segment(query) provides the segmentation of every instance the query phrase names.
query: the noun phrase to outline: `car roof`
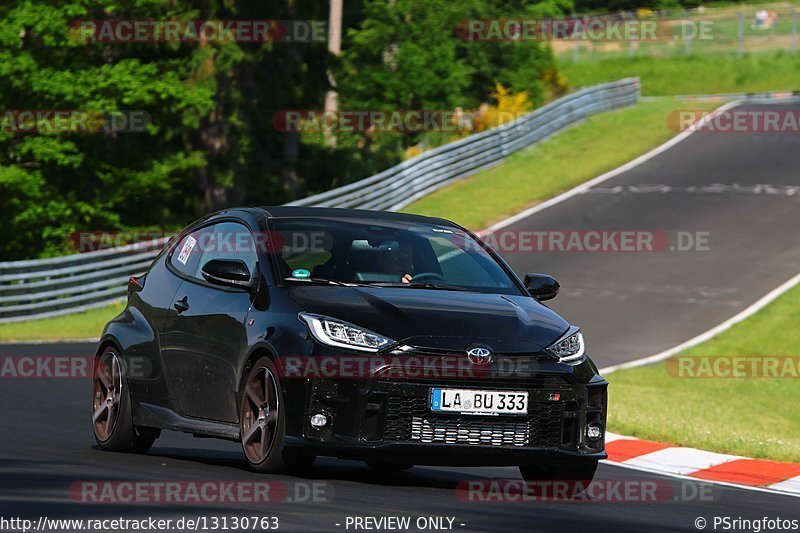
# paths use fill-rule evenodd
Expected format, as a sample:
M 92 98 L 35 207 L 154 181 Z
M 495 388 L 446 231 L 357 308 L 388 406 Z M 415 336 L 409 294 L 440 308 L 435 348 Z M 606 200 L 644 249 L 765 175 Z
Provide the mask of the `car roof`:
M 363 219 L 420 223 L 453 226 L 457 227 L 457 224 L 442 218 L 395 212 L 337 208 L 293 206 L 264 206 L 257 208 L 270 218 L 310 217 L 352 219 Z

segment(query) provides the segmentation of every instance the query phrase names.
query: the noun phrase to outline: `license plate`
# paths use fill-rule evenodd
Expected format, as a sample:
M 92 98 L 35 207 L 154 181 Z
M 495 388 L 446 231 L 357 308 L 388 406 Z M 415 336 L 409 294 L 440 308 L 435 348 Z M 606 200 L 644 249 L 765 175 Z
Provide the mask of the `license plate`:
M 449 389 L 433 388 L 430 394 L 430 409 L 435 412 L 454 412 L 472 414 L 528 414 L 528 392 L 520 391 L 493 391 L 462 389 Z

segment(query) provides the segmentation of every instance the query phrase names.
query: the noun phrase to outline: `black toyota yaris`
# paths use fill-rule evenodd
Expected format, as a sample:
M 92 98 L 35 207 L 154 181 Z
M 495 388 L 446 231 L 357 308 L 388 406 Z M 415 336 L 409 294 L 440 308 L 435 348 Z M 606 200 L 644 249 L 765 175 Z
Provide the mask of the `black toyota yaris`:
M 373 468 L 401 470 L 416 464 L 476 466 L 517 465 L 525 479 L 592 479 L 599 460 L 605 458 L 606 383 L 587 356 L 583 334 L 540 302 L 557 296 L 559 284 L 547 275 L 527 274 L 523 283 L 499 256 L 470 232 L 447 220 L 395 213 L 283 206 L 224 210 L 195 222 L 169 243 L 144 275 L 129 280 L 127 308 L 106 326 L 97 352 L 93 385 L 93 429 L 101 449 L 146 452 L 163 429 L 239 441 L 253 469 L 265 472 L 308 468 L 318 455 L 363 459 Z

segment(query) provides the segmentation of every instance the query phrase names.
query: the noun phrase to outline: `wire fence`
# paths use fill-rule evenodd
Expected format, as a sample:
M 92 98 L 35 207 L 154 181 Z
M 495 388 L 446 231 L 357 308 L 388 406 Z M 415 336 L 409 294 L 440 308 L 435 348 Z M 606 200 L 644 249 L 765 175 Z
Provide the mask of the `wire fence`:
M 578 30 L 551 42 L 557 56 L 577 62 L 616 57 L 671 57 L 727 53 L 741 57 L 746 54 L 780 50 L 793 54 L 798 53 L 798 25 L 799 11 L 790 2 L 756 5 L 744 5 L 721 8 L 701 8 L 686 10 L 653 12 L 647 11 L 614 13 L 610 15 L 574 18 L 570 27 Z M 580 30 L 593 22 L 604 30 L 594 34 Z M 630 31 L 623 31 L 621 35 L 608 31 L 615 23 Z
M 573 124 L 595 114 L 636 103 L 640 97 L 640 85 L 638 77 L 591 87 L 566 96 L 502 126 L 467 137 L 426 152 L 371 177 L 316 195 L 293 202 L 289 205 L 346 207 L 381 210 L 396 210 L 448 184 L 465 178 L 482 169 L 498 164 L 509 154 L 536 143 Z M 0 323 L 51 317 L 108 305 L 124 297 L 129 277 L 144 272 L 168 241 L 167 237 L 131 245 L 48 259 L 0 262 Z

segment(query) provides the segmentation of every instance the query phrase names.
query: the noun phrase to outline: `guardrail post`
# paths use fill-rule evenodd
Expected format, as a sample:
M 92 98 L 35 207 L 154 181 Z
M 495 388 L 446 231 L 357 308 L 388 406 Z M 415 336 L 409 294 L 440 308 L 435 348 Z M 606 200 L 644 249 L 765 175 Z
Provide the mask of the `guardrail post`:
M 737 48 L 738 52 L 738 56 L 741 60 L 744 54 L 744 14 L 741 10 L 737 12 L 738 18 L 738 44 Z
M 629 40 L 629 49 L 628 53 L 629 57 L 633 57 L 634 56 L 636 51 L 635 48 L 635 32 L 631 31 L 630 33 Z
M 501 126 L 498 131 L 498 135 L 499 149 L 501 156 L 502 160 L 505 160 L 508 154 L 506 145 L 507 133 L 507 127 Z
M 691 19 L 689 18 L 688 13 L 684 22 L 683 35 L 685 39 L 686 43 L 686 55 L 689 56 L 692 54 L 692 42 L 694 30 L 691 26 Z M 688 31 L 688 37 L 686 36 Z

